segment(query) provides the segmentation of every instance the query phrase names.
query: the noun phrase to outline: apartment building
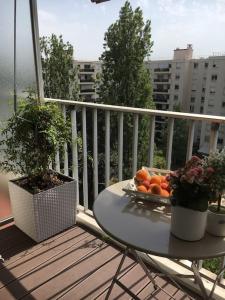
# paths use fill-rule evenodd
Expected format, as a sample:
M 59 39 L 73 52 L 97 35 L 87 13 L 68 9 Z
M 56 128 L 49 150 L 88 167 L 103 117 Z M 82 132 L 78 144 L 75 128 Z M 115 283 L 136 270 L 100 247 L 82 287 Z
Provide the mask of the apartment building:
M 76 61 L 75 59 L 74 64 L 78 69 L 79 84 L 80 90 L 80 95 L 83 100 L 87 102 L 96 102 L 97 96 L 95 84 L 96 79 L 96 75 L 101 72 L 101 63 L 98 61 Z
M 181 111 L 193 113 L 225 116 L 225 55 L 211 56 L 207 58 L 193 59 L 193 50 L 192 45 L 188 44 L 186 48 L 182 49 L 178 48 L 174 50 L 173 59 L 165 60 L 150 60 L 145 62 L 147 68 L 150 70 L 153 88 L 153 99 L 156 105 L 156 109 L 163 110 L 173 110 L 179 107 Z M 101 72 L 101 63 L 98 61 L 75 61 L 75 64 L 79 66 L 80 94 L 83 96 L 85 101 L 95 101 L 99 97 L 96 93 L 94 81 L 97 74 Z M 210 128 L 209 124 L 196 124 L 195 135 L 194 141 L 198 147 L 200 152 L 204 153 L 208 153 L 209 145 L 209 134 Z M 167 121 L 162 117 L 156 118 L 156 135 L 160 135 Z M 219 131 L 218 144 L 218 148 L 225 146 L 225 129 L 222 125 Z

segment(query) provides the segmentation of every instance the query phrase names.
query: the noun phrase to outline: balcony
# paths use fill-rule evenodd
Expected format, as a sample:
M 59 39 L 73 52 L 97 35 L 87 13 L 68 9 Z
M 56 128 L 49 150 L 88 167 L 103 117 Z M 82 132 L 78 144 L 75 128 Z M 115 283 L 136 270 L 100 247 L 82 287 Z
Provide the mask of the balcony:
M 79 72 L 82 73 L 88 73 L 93 72 L 96 70 L 93 68 L 86 68 L 82 69 L 79 69 Z
M 81 90 L 80 91 L 81 94 L 91 93 L 95 93 L 95 89 L 83 89 Z
M 154 73 L 169 73 L 170 72 L 170 68 L 155 68 L 154 71 Z
M 1 254 L 7 261 L 2 267 L 0 273 L 2 284 L 0 298 L 7 299 L 30 297 L 34 299 L 41 299 L 45 296 L 49 299 L 57 298 L 72 299 L 87 299 L 103 299 L 106 293 L 111 281 L 121 254 L 119 249 L 106 243 L 106 239 L 100 240 L 104 234 L 93 219 L 92 204 L 102 189 L 110 184 L 112 175 L 110 137 L 111 128 L 110 123 L 111 116 L 118 119 L 118 163 L 117 174 L 113 174 L 120 181 L 128 178 L 123 172 L 123 150 L 125 146 L 123 138 L 123 128 L 127 128 L 124 119 L 125 114 L 133 115 L 132 162 L 130 173 L 134 174 L 139 167 L 137 158 L 139 135 L 139 123 L 142 116 L 148 117 L 150 122 L 149 131 L 149 147 L 146 153 L 149 166 L 153 166 L 153 159 L 155 143 L 155 137 L 159 129 L 157 124 L 159 119 L 162 124 L 168 123 L 168 128 L 166 162 L 166 168 L 171 170 L 171 165 L 174 123 L 175 119 L 186 119 L 189 124 L 189 129 L 187 153 L 187 159 L 192 157 L 195 127 L 200 122 L 225 124 L 225 118 L 221 117 L 154 110 L 64 100 L 46 99 L 44 100 L 60 104 L 65 115 L 70 114 L 73 140 L 78 137 L 78 128 L 82 138 L 82 153 L 79 153 L 76 143 L 71 144 L 71 148 L 65 146 L 63 153 L 57 155 L 54 164 L 56 170 L 73 177 L 81 183 L 78 192 L 79 206 L 78 225 L 42 243 L 36 245 L 26 236 L 13 226 L 5 228 L 0 231 Z M 145 299 L 151 286 L 142 272 L 130 257 L 125 266 L 127 268 L 122 277 L 131 290 Z M 99 181 L 99 152 L 98 133 L 103 130 L 98 124 L 100 116 L 104 124 L 105 140 L 104 173 L 104 182 Z M 176 289 L 170 282 L 159 279 L 159 283 L 164 289 L 157 294 L 157 299 L 172 299 L 168 293 L 177 299 L 184 299 L 181 291 Z M 159 258 L 159 262 L 165 269 L 178 270 L 182 269 L 188 272 L 190 264 L 188 261 L 173 261 L 163 258 Z M 217 135 L 212 128 L 209 149 L 214 150 L 217 146 Z M 118 286 L 113 291 L 112 300 L 120 295 L 120 299 L 127 299 L 127 295 L 122 292 Z M 202 268 L 202 261 L 199 261 L 199 267 L 205 275 L 209 285 L 214 275 Z M 92 169 L 90 170 L 87 157 L 90 152 L 90 140 L 91 136 L 93 141 L 92 150 Z M 218 293 L 224 293 L 225 281 L 221 278 Z M 197 289 L 193 282 L 186 282 L 187 286 Z M 196 299 L 200 299 L 188 289 L 188 294 Z M 87 131 L 87 124 L 91 124 L 91 131 Z M 7 239 L 7 249 L 3 246 Z M 223 258 L 220 264 L 225 264 Z M 90 228 L 98 233 L 93 233 Z M 70 109 L 67 112 L 67 105 Z
M 168 94 L 170 91 L 170 89 L 166 89 L 157 88 L 153 89 L 153 93 L 156 94 Z
M 155 78 L 154 81 L 154 83 L 160 84 L 163 83 L 168 83 L 170 80 L 170 78 L 165 78 L 167 79 L 163 78 Z
M 93 78 L 89 78 L 87 79 L 80 79 L 80 83 L 91 83 L 95 81 L 95 79 Z

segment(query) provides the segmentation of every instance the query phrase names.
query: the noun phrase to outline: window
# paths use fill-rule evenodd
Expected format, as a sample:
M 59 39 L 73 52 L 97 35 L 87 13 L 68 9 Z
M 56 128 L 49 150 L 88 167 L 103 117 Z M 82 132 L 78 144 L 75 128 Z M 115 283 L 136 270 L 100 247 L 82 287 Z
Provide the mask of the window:
M 203 112 L 203 107 L 201 105 L 200 110 L 201 115 Z
M 215 94 L 216 93 L 215 88 L 210 88 L 210 94 Z
M 92 67 L 89 65 L 85 64 L 84 67 L 84 69 L 90 69 Z
M 179 89 L 179 85 L 175 85 L 175 90 L 178 90 Z
M 205 97 L 203 95 L 201 98 L 201 102 L 202 104 L 205 100 Z
M 223 144 L 223 138 L 218 138 L 218 144 Z
M 181 69 L 181 64 L 180 63 L 176 63 L 176 68 L 177 70 Z
M 194 106 L 192 104 L 190 107 L 190 112 L 194 112 Z
M 225 102 L 222 102 L 222 107 L 225 107 Z
M 178 100 L 178 95 L 174 95 L 174 100 Z
M 205 68 L 208 68 L 208 63 L 205 63 Z
M 180 75 L 178 74 L 176 74 L 175 78 L 176 80 L 180 79 Z
M 217 75 L 212 75 L 211 78 L 212 81 L 216 81 L 217 79 Z
M 198 63 L 194 63 L 194 67 L 195 69 L 198 68 Z
M 205 92 L 205 88 L 202 88 L 202 92 Z
M 195 97 L 191 97 L 191 101 L 192 103 L 195 102 Z
M 216 68 L 216 63 L 213 63 L 213 68 Z

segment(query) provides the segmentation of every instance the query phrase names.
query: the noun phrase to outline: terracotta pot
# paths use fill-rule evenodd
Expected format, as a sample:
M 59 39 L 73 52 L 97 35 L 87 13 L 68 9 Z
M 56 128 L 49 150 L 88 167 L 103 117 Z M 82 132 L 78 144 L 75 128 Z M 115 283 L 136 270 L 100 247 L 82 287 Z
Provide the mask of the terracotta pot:
M 175 236 L 183 240 L 190 241 L 196 241 L 202 239 L 204 236 L 206 227 L 207 219 L 207 211 L 203 212 L 193 210 L 179 206 L 171 206 L 171 210 L 172 214 L 171 219 L 171 233 Z

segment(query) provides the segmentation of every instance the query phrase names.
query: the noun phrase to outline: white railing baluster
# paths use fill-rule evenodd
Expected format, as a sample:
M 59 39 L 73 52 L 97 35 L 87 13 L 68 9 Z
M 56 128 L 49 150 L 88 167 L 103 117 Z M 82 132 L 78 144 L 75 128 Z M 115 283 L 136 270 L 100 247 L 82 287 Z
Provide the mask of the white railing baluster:
M 138 148 L 138 128 L 139 116 L 138 114 L 134 114 L 134 118 L 133 135 L 133 142 L 132 159 L 132 175 L 136 175 L 135 174 L 137 170 Z
M 55 157 L 55 168 L 56 172 L 60 172 L 60 161 L 59 150 L 57 150 Z
M 220 124 L 218 123 L 211 123 L 210 138 L 209 148 L 209 152 L 213 152 L 216 151 L 217 147 L 218 136 L 219 132 L 219 128 Z
M 93 177 L 94 195 L 94 199 L 96 199 L 98 195 L 98 136 L 97 119 L 97 109 L 94 109 L 93 112 Z
M 193 147 L 194 138 L 195 126 L 195 121 L 193 120 L 190 121 L 188 136 L 188 142 L 187 146 L 186 161 L 187 161 L 192 157 Z
M 110 181 L 110 111 L 106 111 L 105 114 L 105 186 L 107 187 L 109 185 Z
M 82 136 L 83 146 L 82 144 L 83 150 L 83 193 L 84 209 L 87 210 L 88 208 L 88 181 L 87 162 L 87 141 L 86 122 L 86 107 L 83 107 L 82 110 Z
M 224 255 L 221 259 L 220 269 L 221 267 L 221 269 L 225 267 L 225 256 Z M 223 278 L 225 271 L 223 272 L 222 273 L 219 279 L 220 281 L 220 283 L 223 279 Z
M 69 175 L 68 164 L 68 148 L 67 143 L 64 143 L 64 175 L 68 176 Z M 66 106 L 64 105 L 62 105 L 62 112 L 64 117 L 65 123 L 66 121 Z
M 148 165 L 149 167 L 153 167 L 154 155 L 154 146 L 155 130 L 155 116 L 152 116 L 150 120 L 150 132 L 149 141 L 148 158 Z
M 123 123 L 124 117 L 123 112 L 121 112 L 119 113 L 118 132 L 118 177 L 119 181 L 122 181 L 123 175 Z
M 76 111 L 75 109 L 71 111 L 72 135 L 72 177 L 76 180 L 77 184 L 77 192 L 76 197 L 78 205 L 79 203 L 79 184 L 78 165 L 78 143 L 77 126 L 77 122 Z
M 174 119 L 173 118 L 169 118 L 168 123 L 168 131 L 167 148 L 166 158 L 167 166 L 166 164 L 168 171 L 171 167 L 172 150 L 173 138 L 174 123 Z

